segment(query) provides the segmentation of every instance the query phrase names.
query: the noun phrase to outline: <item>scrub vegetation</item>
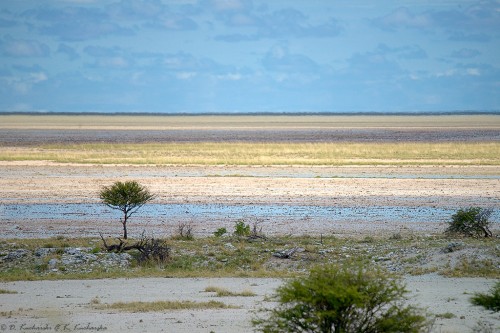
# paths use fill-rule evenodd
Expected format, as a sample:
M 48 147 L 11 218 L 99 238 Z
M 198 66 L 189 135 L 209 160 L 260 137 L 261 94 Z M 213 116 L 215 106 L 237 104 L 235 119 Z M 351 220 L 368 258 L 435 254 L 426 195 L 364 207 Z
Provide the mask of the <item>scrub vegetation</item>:
M 303 276 L 310 268 L 322 264 L 342 264 L 351 262 L 353 258 L 363 263 L 372 264 L 396 273 L 416 275 L 430 273 L 436 273 L 451 277 L 479 277 L 500 278 L 500 250 L 495 238 L 453 238 L 443 235 L 426 236 L 420 235 L 401 235 L 397 236 L 379 236 L 360 238 L 340 238 L 332 236 L 288 236 L 260 238 L 229 236 L 196 238 L 189 241 L 173 238 L 161 239 L 170 249 L 168 258 L 161 262 L 154 260 L 143 262 L 141 252 L 134 250 L 123 253 L 127 258 L 121 258 L 117 265 L 111 265 L 120 254 L 107 252 L 102 246 L 102 240 L 85 238 L 17 239 L 0 241 L 0 281 L 115 278 L 154 277 L 290 277 Z M 130 237 L 129 242 L 137 242 Z
M 482 306 L 487 309 L 493 311 L 500 312 L 500 279 L 488 293 L 479 293 L 474 295 L 471 300 L 472 304 L 479 306 Z

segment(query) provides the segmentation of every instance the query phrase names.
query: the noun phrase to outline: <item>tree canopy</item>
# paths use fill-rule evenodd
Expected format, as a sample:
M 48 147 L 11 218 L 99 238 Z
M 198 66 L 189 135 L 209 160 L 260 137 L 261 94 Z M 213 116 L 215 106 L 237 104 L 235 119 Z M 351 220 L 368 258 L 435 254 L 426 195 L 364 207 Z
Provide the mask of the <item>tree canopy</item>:
M 142 206 L 153 199 L 154 195 L 150 193 L 148 189 L 135 181 L 129 181 L 123 182 L 117 181 L 112 185 L 103 187 L 100 193 L 100 198 L 104 204 L 113 209 L 120 210 L 123 214 L 123 218 L 120 219 L 123 226 L 123 232 L 124 230 L 123 238 L 127 240 L 127 222 L 130 216 L 136 212 Z

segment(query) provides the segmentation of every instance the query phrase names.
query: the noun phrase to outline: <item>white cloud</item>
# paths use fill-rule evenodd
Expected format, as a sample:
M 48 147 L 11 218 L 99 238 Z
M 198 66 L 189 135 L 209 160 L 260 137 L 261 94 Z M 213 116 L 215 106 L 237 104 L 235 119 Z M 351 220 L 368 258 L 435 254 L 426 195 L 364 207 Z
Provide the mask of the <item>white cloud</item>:
M 10 76 L 2 77 L 1 80 L 6 82 L 7 86 L 9 86 L 15 93 L 23 95 L 28 94 L 31 90 L 33 86 L 44 81 L 48 80 L 47 75 L 43 72 L 30 72 L 32 73 L 27 73 L 23 75 Z
M 50 51 L 49 47 L 45 44 L 32 40 L 23 40 L 7 37 L 6 40 L 0 43 L 3 54 L 7 56 L 14 57 L 45 57 L 50 55 Z
M 242 79 L 243 77 L 241 74 L 237 73 L 227 73 L 229 74 L 219 75 L 218 74 L 217 78 L 222 80 L 237 81 Z
M 214 0 L 213 3 L 214 8 L 218 11 L 228 11 L 228 10 L 232 11 L 236 11 L 241 10 L 245 8 L 245 4 L 243 1 L 239 0 Z
M 192 78 L 196 76 L 198 74 L 195 72 L 179 72 L 181 73 L 177 73 L 176 76 L 177 78 L 183 80 L 187 80 Z
M 467 68 L 466 72 L 468 75 L 475 76 L 479 76 L 481 75 L 479 69 L 477 68 Z

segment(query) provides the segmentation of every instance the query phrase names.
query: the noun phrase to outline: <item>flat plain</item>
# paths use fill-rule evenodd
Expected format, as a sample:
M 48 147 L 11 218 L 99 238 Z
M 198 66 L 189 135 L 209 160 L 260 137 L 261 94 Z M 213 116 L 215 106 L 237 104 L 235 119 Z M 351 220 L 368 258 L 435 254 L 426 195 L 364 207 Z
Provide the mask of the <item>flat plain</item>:
M 498 207 L 500 197 L 500 115 L 366 116 L 362 115 L 260 116 L 236 115 L 232 116 L 56 115 L 1 115 L 0 120 L 0 196 L 3 212 L 2 234 L 4 238 L 21 237 L 46 237 L 69 234 L 79 229 L 82 236 L 96 236 L 98 231 L 109 232 L 114 228 L 107 222 L 115 216 L 112 212 L 103 212 L 88 204 L 98 205 L 98 193 L 101 187 L 118 180 L 138 180 L 158 195 L 154 203 L 171 209 L 164 213 L 148 212 L 129 227 L 171 234 L 179 222 L 191 221 L 199 234 L 208 235 L 220 227 L 229 227 L 238 219 L 261 222 L 265 231 L 274 234 L 371 234 L 374 230 L 387 233 L 406 231 L 437 232 L 443 229 L 449 211 L 466 206 Z M 304 211 L 304 207 L 357 208 L 358 212 L 342 215 L 344 211 Z M 65 211 L 52 218 L 43 212 L 57 213 L 58 208 L 72 203 L 78 214 Z M 42 212 L 24 216 L 15 204 L 28 210 L 38 207 Z M 388 218 L 394 210 L 407 209 L 399 218 Z M 368 214 L 359 208 L 373 208 Z M 45 228 L 39 225 L 41 217 Z
M 328 115 L 300 116 L 236 116 L 0 115 L 0 235 L 5 244 L 22 243 L 22 239 L 98 238 L 99 232 L 115 238 L 120 232 L 117 213 L 103 207 L 98 200 L 99 189 L 116 181 L 135 180 L 147 186 L 157 196 L 149 208 L 145 207 L 129 221 L 130 234 L 138 235 L 143 231 L 162 237 L 173 237 L 181 223 L 190 223 L 196 238 L 212 237 L 213 232 L 222 226 L 230 230 L 238 219 L 259 226 L 269 237 L 298 236 L 356 239 L 370 247 L 363 239 L 401 237 L 418 244 L 441 237 L 451 214 L 458 209 L 470 206 L 493 208 L 493 232 L 499 234 L 500 174 L 500 115 L 488 115 L 340 116 Z M 53 312 L 62 313 L 59 307 L 83 310 L 71 323 L 84 323 L 96 316 L 112 331 L 133 331 L 144 326 L 153 331 L 161 331 L 158 325 L 175 325 L 176 331 L 251 331 L 248 321 L 249 314 L 256 306 L 234 298 L 235 303 L 242 302 L 243 309 L 227 310 L 183 311 L 171 314 L 127 315 L 131 321 L 125 326 L 116 325 L 117 314 L 104 314 L 92 308 L 89 301 L 53 304 Z M 439 319 L 435 332 L 461 332 L 463 327 L 471 330 L 479 316 L 499 327 L 500 317 L 468 306 L 463 293 L 457 301 L 452 295 L 454 291 L 466 292 L 483 291 L 492 284 L 492 279 L 478 278 L 457 283 L 434 273 L 418 277 L 406 276 L 415 301 L 453 312 L 457 317 L 451 320 Z M 442 266 L 438 272 L 468 253 L 487 257 L 493 268 L 500 266 L 494 240 L 484 250 L 479 246 L 450 254 L 434 253 L 440 260 L 424 259 Z M 11 317 L 0 317 L 0 323 L 19 325 L 24 322 L 44 324 L 51 315 L 44 315 L 43 306 L 33 305 L 34 310 L 23 311 L 4 305 L 0 311 L 14 311 Z M 51 290 L 50 280 L 39 284 L 16 285 L 4 283 L 1 288 L 19 290 L 19 295 L 0 296 L 21 302 L 37 290 Z M 252 285 L 269 284 L 264 280 L 229 279 L 220 283 L 231 288 L 239 288 L 241 283 Z M 257 301 L 261 302 L 272 287 L 258 292 Z M 204 317 L 218 318 L 215 323 L 203 325 Z M 88 288 L 82 280 L 81 288 L 88 291 L 97 288 L 92 282 Z M 147 288 L 158 283 L 147 278 L 143 283 Z M 141 299 L 140 293 L 132 293 L 130 299 Z M 113 294 L 110 299 L 129 299 Z M 430 293 L 440 300 L 429 301 Z M 474 310 L 474 316 L 461 315 Z M 119 281 L 105 280 L 112 285 Z M 69 296 L 80 297 L 76 291 Z M 160 294 L 153 299 L 165 299 Z M 191 322 L 190 317 L 202 319 Z

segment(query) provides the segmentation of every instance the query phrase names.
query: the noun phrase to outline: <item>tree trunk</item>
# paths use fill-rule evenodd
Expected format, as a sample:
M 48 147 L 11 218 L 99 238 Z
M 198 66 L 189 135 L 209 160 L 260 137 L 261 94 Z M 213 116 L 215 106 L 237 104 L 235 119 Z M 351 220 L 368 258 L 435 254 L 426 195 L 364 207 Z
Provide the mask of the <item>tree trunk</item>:
M 127 230 L 126 226 L 127 220 L 127 215 L 125 212 L 124 218 L 122 222 L 123 226 L 123 233 L 124 231 L 123 237 L 126 241 L 127 237 Z

